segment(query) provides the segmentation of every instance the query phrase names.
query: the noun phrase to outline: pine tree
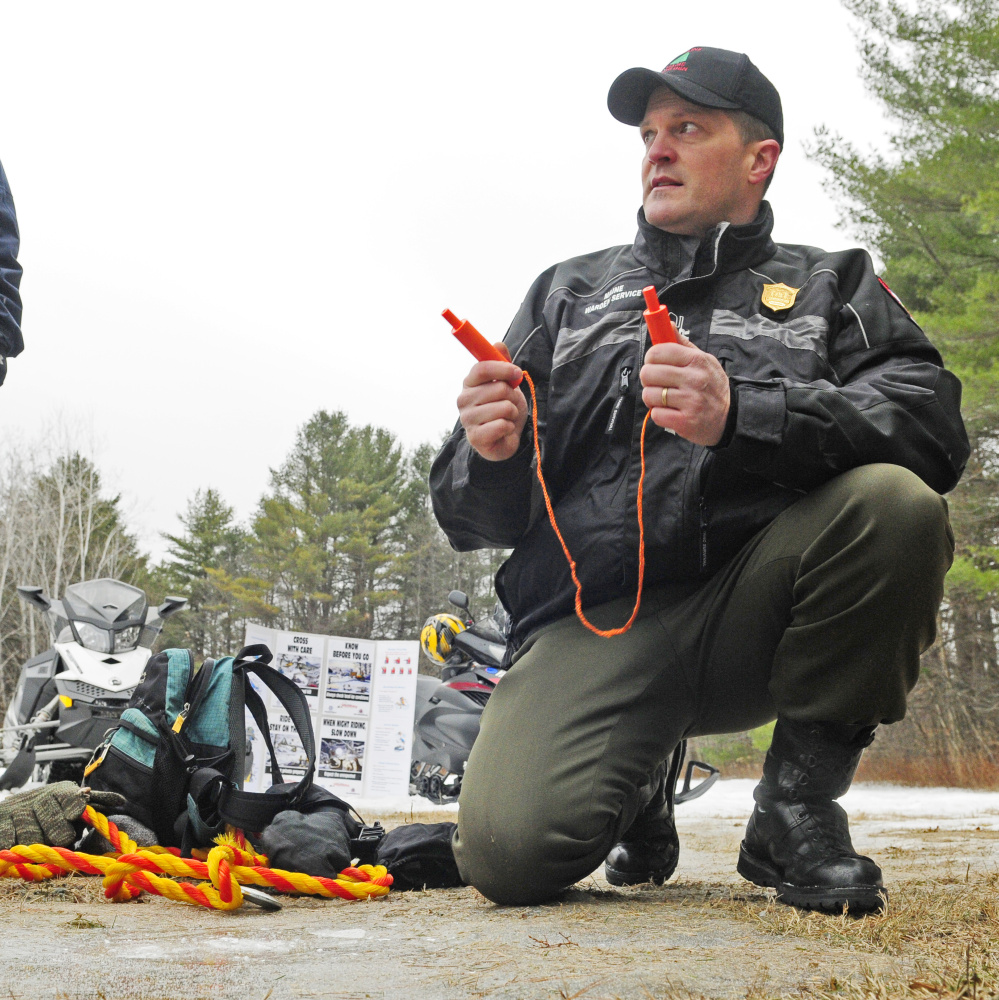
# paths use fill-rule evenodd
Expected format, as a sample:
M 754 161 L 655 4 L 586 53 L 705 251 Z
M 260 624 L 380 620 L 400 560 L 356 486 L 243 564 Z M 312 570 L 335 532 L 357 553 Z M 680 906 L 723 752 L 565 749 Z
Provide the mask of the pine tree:
M 278 611 L 266 601 L 264 588 L 249 567 L 250 537 L 236 522 L 234 511 L 215 489 L 197 490 L 180 519 L 184 530 L 179 535 L 163 534 L 169 542 L 168 558 L 151 577 L 151 588 L 158 598 L 169 592 L 188 598 L 188 608 L 168 622 L 160 641 L 161 646 L 190 647 L 198 658 L 231 654 L 241 646 L 247 619 L 270 620 Z
M 288 626 L 326 634 L 368 637 L 376 635 L 379 611 L 398 597 L 387 580 L 397 555 L 390 545 L 393 524 L 405 486 L 405 466 L 401 448 L 390 431 L 369 426 L 352 427 L 344 413 L 319 411 L 300 429 L 290 455 L 279 469 L 271 471 L 271 487 L 253 524 L 256 564 Z
M 880 101 L 893 126 L 887 151 L 865 155 L 840 137 L 820 129 L 811 153 L 829 172 L 831 187 L 842 205 L 844 226 L 862 239 L 885 261 L 885 278 L 906 303 L 964 384 L 963 413 L 973 448 L 965 477 L 949 499 L 957 543 L 957 557 L 948 578 L 941 641 L 924 661 L 924 680 L 915 697 L 927 709 L 923 736 L 950 759 L 952 775 L 961 778 L 970 754 L 999 761 L 999 741 L 994 734 L 997 715 L 999 554 L 999 342 L 999 70 L 999 0 L 960 0 L 946 5 L 924 0 L 907 5 L 895 0 L 843 0 L 859 21 L 865 85 Z

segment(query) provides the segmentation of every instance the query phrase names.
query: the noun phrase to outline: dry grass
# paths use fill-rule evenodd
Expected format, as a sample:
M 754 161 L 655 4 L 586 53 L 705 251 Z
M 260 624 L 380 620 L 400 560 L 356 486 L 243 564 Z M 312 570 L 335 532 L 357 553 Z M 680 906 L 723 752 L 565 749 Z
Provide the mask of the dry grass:
M 840 982 L 833 976 L 826 986 L 790 995 L 842 1000 L 920 997 L 944 1000 L 999 998 L 999 871 L 977 876 L 969 872 L 964 879 L 948 877 L 904 881 L 893 886 L 890 903 L 885 913 L 856 918 L 804 912 L 778 903 L 771 895 L 728 892 L 690 885 L 692 899 L 699 895 L 705 904 L 734 912 L 768 934 L 781 937 L 793 936 L 836 948 L 892 956 L 899 960 L 896 973 L 865 971 L 861 980 Z M 746 994 L 748 1000 L 758 1000 L 790 994 L 772 993 L 765 984 L 758 984 Z M 671 1000 L 685 994 L 665 994 Z
M 75 873 L 40 882 L 21 881 L 14 878 L 0 879 L 0 905 L 46 904 L 75 903 L 100 903 L 104 901 L 102 879 Z
M 791 992 L 781 991 L 765 977 L 751 984 L 744 994 L 745 1000 L 993 1000 L 999 996 L 994 979 L 990 984 L 973 969 L 969 956 L 969 961 L 949 974 L 922 976 L 902 976 L 865 970 L 859 980 L 840 981 L 832 975 L 827 984 L 816 988 L 804 987 Z M 681 984 L 667 984 L 664 991 L 645 991 L 646 1000 L 713 1000 L 703 994 L 689 990 Z
M 999 790 L 999 762 L 986 757 L 964 757 L 959 760 L 950 760 L 934 756 L 868 755 L 862 759 L 855 780 L 914 786 L 933 787 L 960 787 L 987 790 Z M 763 752 L 757 758 L 749 757 L 728 761 L 722 767 L 725 778 L 751 778 L 757 781 L 762 775 Z M 710 762 L 712 758 L 709 751 L 705 756 Z
M 836 917 L 799 911 L 769 898 L 764 909 L 755 910 L 750 902 L 741 905 L 766 933 L 797 936 L 889 955 L 901 955 L 913 947 L 924 953 L 945 950 L 963 955 L 968 942 L 976 939 L 989 940 L 999 948 L 999 873 L 974 876 L 968 871 L 967 880 L 949 877 L 903 882 L 892 887 L 890 904 L 884 913 L 853 918 L 848 915 Z
M 936 756 L 918 756 L 894 754 L 884 755 L 868 753 L 862 760 L 857 775 L 857 780 L 883 782 L 916 786 L 945 787 L 962 787 L 991 790 L 999 789 L 999 762 L 984 755 L 976 756 L 966 755 L 957 760 Z

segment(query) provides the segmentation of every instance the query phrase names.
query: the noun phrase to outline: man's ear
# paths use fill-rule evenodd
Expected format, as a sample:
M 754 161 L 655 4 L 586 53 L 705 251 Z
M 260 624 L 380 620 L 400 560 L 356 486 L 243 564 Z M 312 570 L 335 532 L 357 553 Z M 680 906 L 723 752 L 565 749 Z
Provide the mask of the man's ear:
M 755 143 L 756 151 L 747 179 L 750 184 L 763 184 L 773 172 L 781 152 L 780 144 L 774 139 L 766 139 Z

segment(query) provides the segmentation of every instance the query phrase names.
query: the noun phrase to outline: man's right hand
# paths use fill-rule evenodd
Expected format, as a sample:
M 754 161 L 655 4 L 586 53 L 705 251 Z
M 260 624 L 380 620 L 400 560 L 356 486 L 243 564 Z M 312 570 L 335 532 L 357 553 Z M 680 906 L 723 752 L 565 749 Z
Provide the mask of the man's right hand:
M 509 383 L 521 376 L 521 369 L 511 362 L 485 361 L 474 364 L 463 383 L 463 389 L 457 400 L 460 420 L 470 445 L 482 457 L 491 461 L 500 461 L 512 457 L 518 450 L 527 418 L 527 400 L 520 388 L 513 388 Z M 509 359 L 509 352 L 505 344 L 498 342 L 495 346 Z

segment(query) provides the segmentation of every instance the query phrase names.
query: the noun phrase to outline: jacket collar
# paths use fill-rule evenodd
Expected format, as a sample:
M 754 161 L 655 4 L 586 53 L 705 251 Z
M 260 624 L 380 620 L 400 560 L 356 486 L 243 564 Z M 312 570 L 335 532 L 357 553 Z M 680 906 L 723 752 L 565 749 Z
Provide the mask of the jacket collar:
M 778 248 L 771 238 L 773 215 L 769 202 L 763 201 L 754 222 L 738 226 L 722 223 L 703 238 L 697 248 L 691 278 L 728 273 L 758 264 L 772 257 Z M 690 256 L 683 245 L 691 239 L 666 232 L 648 223 L 643 208 L 638 213 L 639 230 L 633 245 L 633 251 L 637 259 L 652 272 L 672 282 L 680 278 L 684 262 Z

